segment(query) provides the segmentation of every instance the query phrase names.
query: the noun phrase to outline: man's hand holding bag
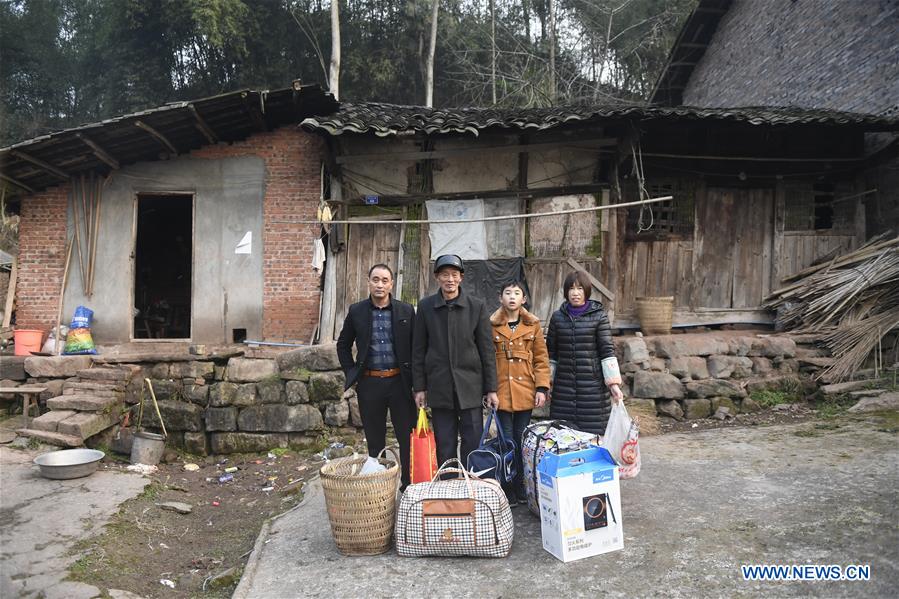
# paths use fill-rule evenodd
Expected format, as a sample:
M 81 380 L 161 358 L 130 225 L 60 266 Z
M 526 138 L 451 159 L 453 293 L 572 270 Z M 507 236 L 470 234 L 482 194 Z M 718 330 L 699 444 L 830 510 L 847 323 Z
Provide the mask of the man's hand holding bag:
M 436 443 L 433 431 L 429 427 L 427 413 L 423 408 L 419 408 L 417 425 L 411 434 L 410 451 L 410 475 L 412 484 L 427 482 L 431 481 L 437 470 Z

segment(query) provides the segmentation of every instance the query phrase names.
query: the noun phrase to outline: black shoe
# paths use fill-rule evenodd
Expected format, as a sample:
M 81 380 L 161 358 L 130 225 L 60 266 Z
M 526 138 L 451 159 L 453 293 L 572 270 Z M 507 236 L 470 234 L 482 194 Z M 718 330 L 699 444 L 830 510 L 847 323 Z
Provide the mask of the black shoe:
M 514 494 L 508 494 L 506 495 L 508 503 L 510 507 L 517 507 L 519 503 L 518 500 Z

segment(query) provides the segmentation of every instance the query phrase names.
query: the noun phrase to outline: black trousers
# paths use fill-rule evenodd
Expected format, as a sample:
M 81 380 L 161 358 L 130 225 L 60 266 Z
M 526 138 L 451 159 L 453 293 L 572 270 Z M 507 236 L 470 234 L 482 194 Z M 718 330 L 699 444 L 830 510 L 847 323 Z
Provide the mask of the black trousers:
M 401 481 L 403 486 L 408 485 L 410 481 L 410 436 L 414 423 L 415 408 L 410 389 L 404 387 L 402 377 L 398 375 L 388 378 L 361 376 L 357 384 L 357 392 L 359 407 L 366 439 L 369 455 L 375 457 L 385 447 L 387 427 L 386 422 L 388 410 L 400 450 L 401 470 Z
M 442 465 L 446 461 L 457 456 L 457 446 L 463 466 L 467 463 L 468 454 L 478 447 L 483 430 L 483 411 L 481 407 L 466 409 L 459 408 L 456 400 L 456 407 L 451 409 L 432 408 L 432 422 L 437 446 L 436 449 L 438 465 Z

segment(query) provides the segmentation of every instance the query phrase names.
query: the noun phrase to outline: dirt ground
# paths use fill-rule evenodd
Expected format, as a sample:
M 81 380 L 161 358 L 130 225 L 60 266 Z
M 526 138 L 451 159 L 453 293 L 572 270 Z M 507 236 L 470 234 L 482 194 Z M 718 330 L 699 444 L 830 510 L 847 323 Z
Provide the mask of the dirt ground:
M 76 546 L 73 553 L 79 557 L 71 570 L 71 579 L 106 589 L 122 589 L 147 597 L 229 597 L 240 578 L 245 561 L 265 520 L 292 508 L 302 497 L 304 482 L 316 474 L 324 459 L 308 451 L 276 450 L 263 454 L 235 455 L 202 458 L 183 454 L 158 467 L 158 471 L 149 475 L 152 481 L 140 496 L 124 503 L 108 525 L 93 538 Z M 188 515 L 163 509 L 158 505 L 165 502 L 188 503 L 192 509 Z M 111 461 L 124 469 L 127 461 L 118 462 L 114 455 Z
M 292 508 L 302 499 L 304 483 L 315 476 L 323 460 L 322 454 L 314 449 L 304 451 L 282 450 L 261 454 L 219 456 L 206 458 L 169 453 L 170 460 L 149 476 L 152 482 L 139 497 L 124 503 L 112 522 L 91 539 L 76 546 L 74 553 L 78 558 L 69 578 L 105 589 L 124 589 L 145 597 L 230 597 L 239 580 L 248 556 L 265 521 Z M 712 428 L 762 426 L 815 420 L 818 427 L 827 427 L 851 404 L 843 402 L 816 403 L 798 402 L 723 421 L 708 419 L 678 422 L 668 419 L 661 419 L 661 433 L 701 431 Z M 157 506 L 163 502 L 182 502 L 193 506 L 189 515 L 165 510 Z M 364 451 L 364 438 L 345 435 L 338 440 Z M 124 469 L 128 462 L 123 456 L 106 459 Z M 194 472 L 184 467 L 194 463 L 199 467 Z M 229 473 L 234 479 L 220 482 Z

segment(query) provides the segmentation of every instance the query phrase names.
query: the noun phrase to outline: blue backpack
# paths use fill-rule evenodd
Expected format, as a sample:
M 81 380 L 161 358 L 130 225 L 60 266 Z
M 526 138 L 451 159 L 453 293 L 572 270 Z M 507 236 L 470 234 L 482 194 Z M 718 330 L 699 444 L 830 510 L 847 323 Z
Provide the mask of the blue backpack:
M 496 415 L 496 411 L 491 409 L 478 448 L 470 453 L 467 458 L 467 468 L 471 474 L 483 479 L 494 479 L 503 484 L 511 484 L 517 474 L 515 462 L 516 443 L 512 440 L 506 439 L 497 418 L 496 426 L 497 436 L 488 440 L 487 436 Z

